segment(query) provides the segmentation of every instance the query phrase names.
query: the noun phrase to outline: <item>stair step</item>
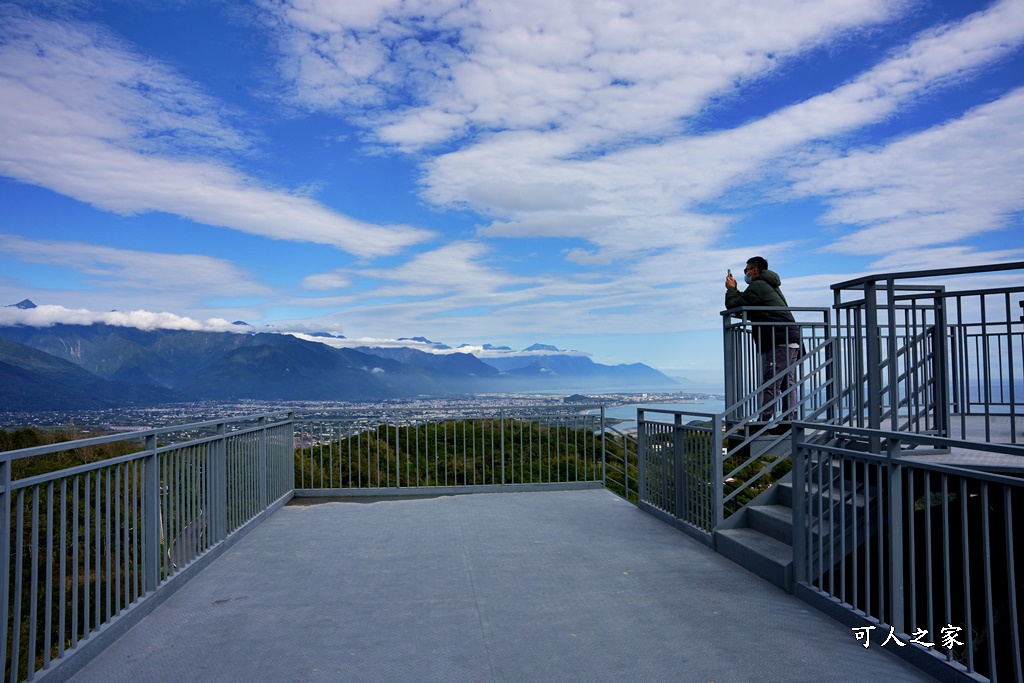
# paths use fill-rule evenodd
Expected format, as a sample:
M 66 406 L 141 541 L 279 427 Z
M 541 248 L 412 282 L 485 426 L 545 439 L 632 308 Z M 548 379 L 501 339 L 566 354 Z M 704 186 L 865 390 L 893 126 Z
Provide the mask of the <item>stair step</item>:
M 791 508 L 793 503 L 793 487 L 791 481 L 782 481 L 777 484 L 779 504 Z
M 793 576 L 793 547 L 750 528 L 739 528 L 719 531 L 715 533 L 716 548 L 719 553 L 759 576 L 788 592 L 792 592 Z
M 783 505 L 753 505 L 747 508 L 747 522 L 749 527 L 783 543 L 791 544 L 793 532 L 792 519 L 792 509 Z

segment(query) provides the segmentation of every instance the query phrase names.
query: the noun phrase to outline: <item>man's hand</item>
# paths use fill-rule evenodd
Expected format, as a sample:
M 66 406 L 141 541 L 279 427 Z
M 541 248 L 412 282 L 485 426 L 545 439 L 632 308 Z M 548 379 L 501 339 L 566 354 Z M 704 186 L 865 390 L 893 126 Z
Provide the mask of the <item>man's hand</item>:
M 730 273 L 725 280 L 725 284 L 726 288 L 736 287 L 737 283 L 734 277 Z

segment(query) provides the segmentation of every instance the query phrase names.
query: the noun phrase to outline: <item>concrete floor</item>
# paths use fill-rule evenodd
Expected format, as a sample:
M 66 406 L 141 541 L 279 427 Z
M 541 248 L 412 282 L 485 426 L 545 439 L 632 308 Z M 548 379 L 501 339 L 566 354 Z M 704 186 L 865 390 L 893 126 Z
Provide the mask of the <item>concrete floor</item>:
M 286 506 L 245 537 L 72 678 L 73 682 L 292 681 L 504 681 L 706 681 L 933 681 L 880 646 L 881 637 L 866 650 L 852 631 L 603 489 L 561 492 L 477 494 L 424 499 Z

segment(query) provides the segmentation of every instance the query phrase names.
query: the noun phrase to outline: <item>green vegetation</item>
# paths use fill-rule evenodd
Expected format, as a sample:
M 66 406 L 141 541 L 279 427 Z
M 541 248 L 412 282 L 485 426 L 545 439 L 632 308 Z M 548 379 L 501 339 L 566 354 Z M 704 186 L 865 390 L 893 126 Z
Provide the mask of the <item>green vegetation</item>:
M 17 480 L 63 469 L 96 462 L 140 451 L 145 446 L 140 440 L 126 439 L 126 440 L 82 448 L 73 448 L 55 453 L 14 460 L 11 464 L 11 479 Z M 42 430 L 34 428 L 24 428 L 11 431 L 0 429 L 0 452 L 23 449 L 60 443 L 103 435 L 96 433 L 84 433 L 72 427 L 53 430 Z
M 449 420 L 402 426 L 385 425 L 353 432 L 295 450 L 296 485 L 305 488 L 335 488 L 482 485 L 590 481 L 600 481 L 602 477 L 601 437 L 591 429 L 516 420 L 477 419 L 473 420 Z

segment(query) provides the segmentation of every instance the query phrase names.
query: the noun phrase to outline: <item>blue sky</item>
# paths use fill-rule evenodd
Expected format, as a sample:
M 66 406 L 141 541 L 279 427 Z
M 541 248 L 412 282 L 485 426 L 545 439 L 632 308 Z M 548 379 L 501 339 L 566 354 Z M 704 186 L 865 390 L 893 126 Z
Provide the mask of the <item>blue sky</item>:
M 598 363 L 644 362 L 676 376 L 713 380 L 721 367 L 720 316 L 725 271 L 760 253 L 782 277 L 791 306 L 828 306 L 829 284 L 862 274 L 1024 259 L 1024 1 L 723 0 L 714 2 L 553 0 L 224 0 L 34 0 L 0 7 L 0 304 L 33 299 L 35 313 L 0 308 L 0 322 L 104 321 L 138 325 L 222 329 L 235 319 L 284 331 L 329 331 L 363 342 L 421 335 L 450 345 L 491 343 L 520 349 L 538 341 L 588 353 Z

